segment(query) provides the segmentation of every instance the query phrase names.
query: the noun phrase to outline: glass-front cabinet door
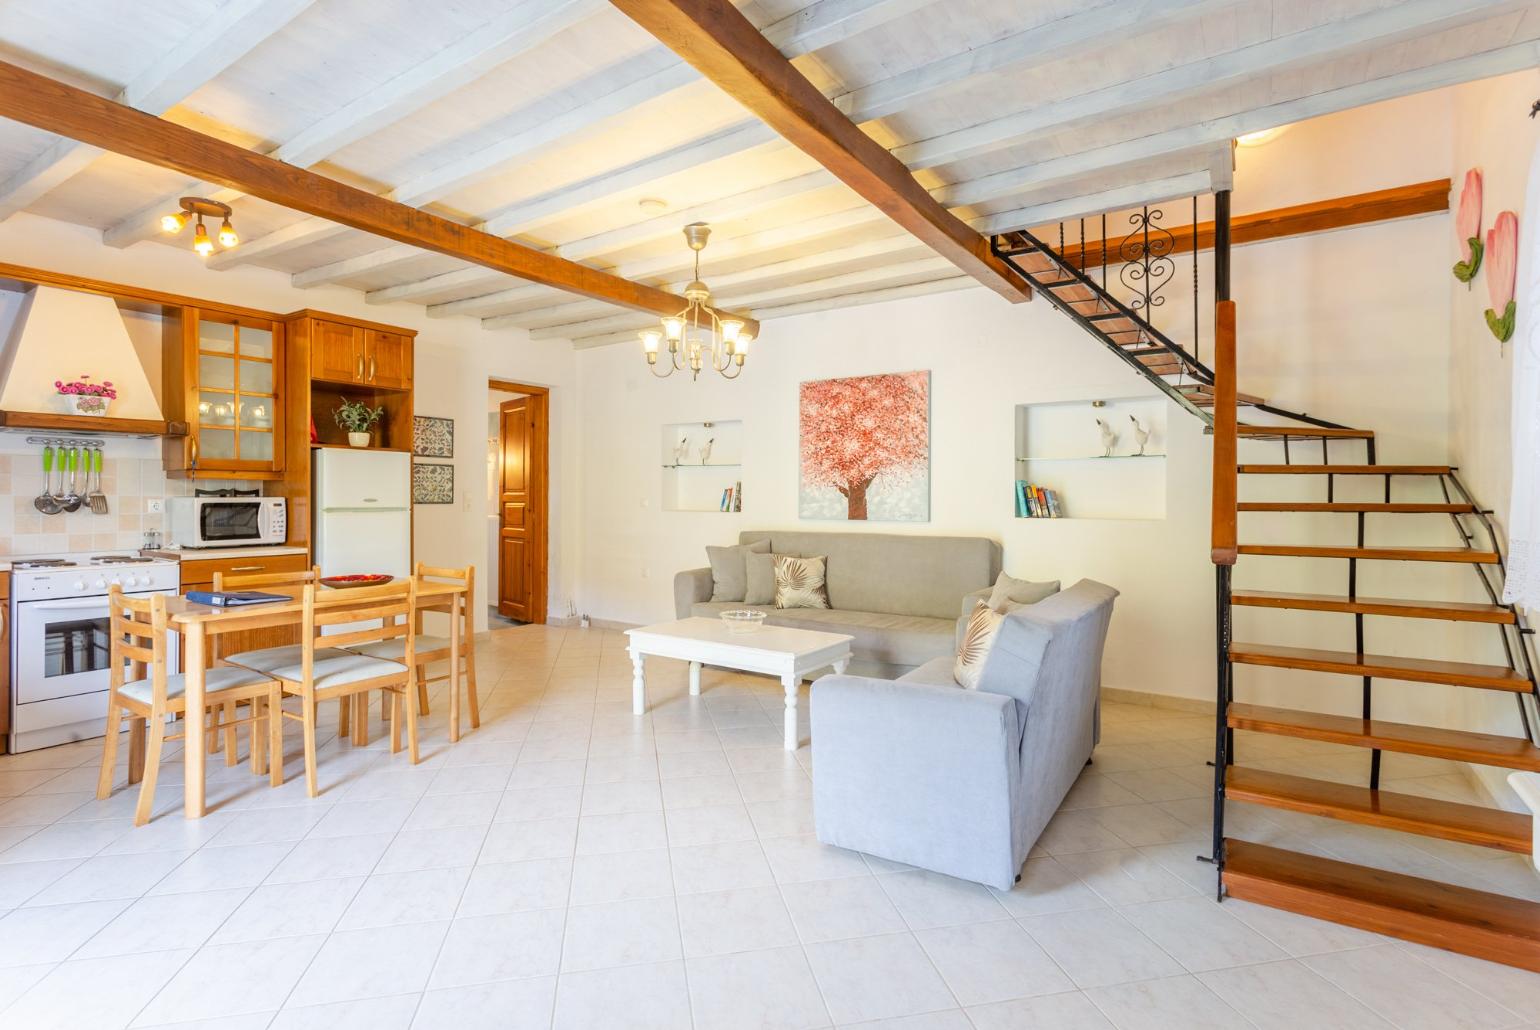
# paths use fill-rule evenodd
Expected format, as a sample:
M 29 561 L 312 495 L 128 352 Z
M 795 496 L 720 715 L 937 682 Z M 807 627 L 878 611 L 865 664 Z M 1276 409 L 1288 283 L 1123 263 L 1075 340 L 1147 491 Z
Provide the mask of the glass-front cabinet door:
M 225 471 L 261 474 L 281 471 L 282 456 L 280 395 L 282 327 L 274 323 L 201 310 L 192 327 L 189 357 L 194 357 L 195 396 L 189 428 L 193 435 L 188 461 L 193 471 Z

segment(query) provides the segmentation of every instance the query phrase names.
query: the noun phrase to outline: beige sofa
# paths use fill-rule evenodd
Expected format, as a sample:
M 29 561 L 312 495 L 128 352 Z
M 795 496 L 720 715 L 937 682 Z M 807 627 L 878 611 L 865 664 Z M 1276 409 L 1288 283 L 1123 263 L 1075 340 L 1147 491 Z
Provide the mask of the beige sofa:
M 987 538 L 809 531 L 744 531 L 738 541 L 746 544 L 768 539 L 772 553 L 827 557 L 826 578 L 830 609 L 777 609 L 772 606 L 712 601 L 713 582 L 710 568 L 688 570 L 675 575 L 676 617 L 717 616 L 722 610 L 747 607 L 766 612 L 769 624 L 841 633 L 853 636 L 851 675 L 895 678 L 935 658 L 955 652 L 956 624 L 966 596 L 990 588 L 1001 569 L 1001 545 Z

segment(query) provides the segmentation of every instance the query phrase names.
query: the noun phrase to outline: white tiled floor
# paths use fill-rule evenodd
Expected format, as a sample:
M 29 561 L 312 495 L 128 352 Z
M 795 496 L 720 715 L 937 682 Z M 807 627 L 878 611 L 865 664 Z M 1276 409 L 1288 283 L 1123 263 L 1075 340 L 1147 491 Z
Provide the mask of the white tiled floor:
M 1162 709 L 1106 704 L 1102 747 L 1027 863 L 1021 884 L 1009 894 L 820 845 L 813 838 L 808 750 L 780 750 L 780 690 L 772 681 L 707 671 L 705 695 L 689 699 L 679 663 L 651 662 L 652 714 L 629 714 L 629 665 L 617 634 L 525 627 L 496 630 L 478 646 L 485 724 L 452 748 L 445 743 L 443 696 L 436 696 L 419 767 L 383 749 L 324 744 L 320 799 L 307 799 L 292 737 L 285 788 L 272 791 L 244 768 L 212 768 L 210 816 L 192 824 L 180 818 L 180 764 L 165 764 L 155 821 L 136 831 L 129 822 L 136 790 L 93 800 L 97 741 L 0 759 L 0 1028 L 171 1026 L 245 1028 L 779 1028 L 859 1026 L 925 1029 L 1521 1027 L 1540 1009 L 1540 977 L 1232 900 L 1214 904 L 1211 868 L 1193 860 L 1209 839 L 1211 720 Z M 1540 881 L 1520 858 L 1232 804 L 1231 833 L 1540 900 Z M 1342 749 L 1245 735 L 1239 749 L 1246 764 L 1329 777 L 1361 771 Z M 1387 787 L 1472 801 L 1466 781 L 1448 763 L 1386 756 Z

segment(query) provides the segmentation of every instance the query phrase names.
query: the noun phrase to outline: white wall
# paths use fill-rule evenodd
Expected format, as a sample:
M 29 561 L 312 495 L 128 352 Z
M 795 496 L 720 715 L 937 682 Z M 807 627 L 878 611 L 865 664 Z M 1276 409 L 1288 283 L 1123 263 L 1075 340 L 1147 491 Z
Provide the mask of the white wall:
M 561 612 L 575 592 L 579 540 L 573 531 L 575 506 L 571 488 L 578 464 L 574 364 L 567 341 L 531 341 L 523 330 L 484 331 L 474 318 L 429 319 L 421 305 L 370 306 L 358 291 L 336 287 L 307 290 L 294 289 L 286 274 L 244 266 L 225 272 L 210 271 L 192 251 L 144 242 L 123 251 L 103 246 L 96 230 L 22 214 L 0 223 L 0 261 L 58 271 L 279 312 L 312 308 L 418 329 L 415 356 L 415 408 L 417 413 L 456 419 L 456 504 L 416 507 L 415 550 L 417 559 L 443 566 L 483 564 L 487 506 L 485 413 L 489 377 L 551 387 L 551 612 Z M 477 624 L 484 625 L 487 577 L 478 576 Z
M 1450 322 L 1449 387 L 1451 398 L 1449 428 L 1451 461 L 1459 466 L 1462 479 L 1482 504 L 1494 510 L 1493 520 L 1505 545 L 1512 465 L 1510 426 L 1514 342 L 1500 344 L 1487 328 L 1483 313 L 1490 305 L 1486 269 L 1482 269 L 1469 288 L 1449 275 L 1443 283 L 1451 298 Z M 1530 245 L 1540 213 L 1524 211 L 1524 193 L 1530 162 L 1540 138 L 1540 124 L 1526 116 L 1540 92 L 1540 73 L 1524 72 L 1465 85 L 1453 90 L 1453 128 L 1451 174 L 1456 184 L 1451 203 L 1456 206 L 1466 169 L 1480 167 L 1484 177 L 1483 237 L 1501 210 L 1512 210 L 1519 215 L 1521 247 Z M 1518 731 L 1513 701 L 1471 690 L 1458 698 L 1452 717 L 1471 728 L 1509 734 Z M 1511 802 L 1504 770 L 1478 768 L 1477 772 L 1491 793 Z M 1443 248 L 1448 265 L 1459 258 L 1452 223 Z M 1501 651 L 1490 644 L 1487 661 L 1503 661 Z

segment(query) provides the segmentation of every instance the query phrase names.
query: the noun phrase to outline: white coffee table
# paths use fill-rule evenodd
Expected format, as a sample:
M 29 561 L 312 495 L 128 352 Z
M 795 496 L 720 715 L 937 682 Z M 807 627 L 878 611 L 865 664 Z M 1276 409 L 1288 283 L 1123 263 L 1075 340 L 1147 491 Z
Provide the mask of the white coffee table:
M 835 673 L 843 673 L 849 664 L 852 636 L 780 627 L 764 626 L 752 632 L 734 633 L 718 618 L 694 617 L 626 631 L 633 668 L 633 712 L 639 716 L 647 711 L 644 656 L 651 655 L 689 661 L 689 694 L 700 694 L 700 671 L 703 664 L 779 677 L 785 693 L 784 729 L 786 750 L 794 750 L 798 747 L 796 712 L 799 682 L 808 672 L 831 665 Z

